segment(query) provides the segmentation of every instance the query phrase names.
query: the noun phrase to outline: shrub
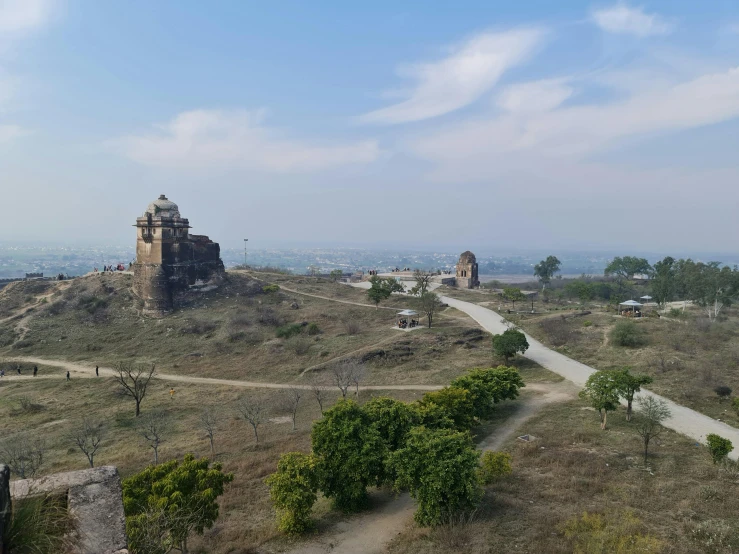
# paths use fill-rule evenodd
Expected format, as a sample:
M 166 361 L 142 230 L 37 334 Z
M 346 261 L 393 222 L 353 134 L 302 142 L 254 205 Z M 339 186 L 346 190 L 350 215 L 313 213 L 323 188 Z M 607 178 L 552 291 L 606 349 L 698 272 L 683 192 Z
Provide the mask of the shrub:
M 683 314 L 682 310 L 674 307 L 669 310 L 668 315 L 673 318 L 677 318 L 682 316 Z
M 413 428 L 409 433 L 405 447 L 391 454 L 389 463 L 397 477 L 395 489 L 407 488 L 419 507 L 413 517 L 422 526 L 437 526 L 457 514 L 469 513 L 476 508 L 482 496 L 477 474 L 479 455 L 472 442 L 468 432 L 460 432 L 450 429 L 428 429 L 422 426 Z
M 563 531 L 566 538 L 572 540 L 573 554 L 623 554 L 639 552 L 648 553 L 661 551 L 664 545 L 655 537 L 643 534 L 641 530 L 641 522 L 630 511 L 608 516 L 584 513 L 581 517 L 574 516 L 565 523 Z
M 513 471 L 511 463 L 512 458 L 510 454 L 505 452 L 497 452 L 487 451 L 482 456 L 480 466 L 478 470 L 478 475 L 480 482 L 484 485 L 488 485 L 509 474 Z
M 289 339 L 291 337 L 298 335 L 302 332 L 302 326 L 296 322 L 292 324 L 288 324 L 277 328 L 276 331 L 276 336 L 279 338 Z
M 563 346 L 573 340 L 576 336 L 569 323 L 561 317 L 555 317 L 542 320 L 539 325 L 546 334 L 551 344 L 556 347 Z
M 356 320 L 348 319 L 343 322 L 345 330 L 347 334 L 352 336 L 361 333 L 361 325 Z
M 185 334 L 204 335 L 212 332 L 217 329 L 218 326 L 217 323 L 210 321 L 196 320 L 192 320 L 187 322 L 181 330 L 181 334 Z
M 453 386 L 447 386 L 440 390 L 426 393 L 419 402 L 421 409 L 430 409 L 434 406 L 440 408 L 442 411 L 453 423 L 454 428 L 461 431 L 465 431 L 471 429 L 474 424 L 475 408 L 473 401 L 473 396 L 468 390 Z
M 277 327 L 282 325 L 282 318 L 278 315 L 275 312 L 272 308 L 266 307 L 260 307 L 259 312 L 259 322 L 266 325 Z
M 509 329 L 500 334 L 492 336 L 492 342 L 493 350 L 495 354 L 504 358 L 507 364 L 509 359 L 519 353 L 523 354 L 529 347 L 525 334 L 516 329 Z
M 719 385 L 714 388 L 714 392 L 715 392 L 721 401 L 731 396 L 732 390 L 730 387 L 723 385 Z
M 82 296 L 78 301 L 78 308 L 82 309 L 88 313 L 93 315 L 99 311 L 105 309 L 108 305 L 108 300 L 94 296 Z
M 287 341 L 286 346 L 294 353 L 301 356 L 306 354 L 310 351 L 311 341 L 303 337 L 293 337 Z
M 593 325 L 592 321 L 588 320 L 584 320 L 582 325 L 584 326 L 582 327 L 589 327 Z
M 16 342 L 12 344 L 12 349 L 19 349 L 28 348 L 34 345 L 35 344 L 33 340 L 28 339 L 24 339 Z
M 282 531 L 289 534 L 300 534 L 314 527 L 310 518 L 311 509 L 317 498 L 318 478 L 316 468 L 316 460 L 313 455 L 296 452 L 282 454 L 278 462 L 277 471 L 269 476 L 265 481 L 270 490 L 270 495 L 278 514 L 278 528 Z
M 9 526 L 0 538 L 3 542 L 0 549 L 6 548 L 8 552 L 32 552 L 36 554 L 53 554 L 70 551 L 74 545 L 70 538 L 74 532 L 74 522 L 68 513 L 66 495 L 61 496 L 41 496 L 26 498 L 14 501 L 12 515 L 10 515 Z
M 275 284 L 268 284 L 270 285 L 265 285 L 262 289 L 263 292 L 269 294 L 278 292 L 280 289 L 279 285 Z
M 739 415 L 739 397 L 732 399 L 731 404 L 732 408 L 733 408 L 737 415 Z
M 733 446 L 730 440 L 723 438 L 716 434 L 707 434 L 706 439 L 708 448 L 713 460 L 714 465 L 728 456 L 729 453 L 733 450 Z
M 250 316 L 246 313 L 241 313 L 234 315 L 231 319 L 231 325 L 239 327 L 246 327 L 252 324 Z
M 610 336 L 612 342 L 618 346 L 627 347 L 637 347 L 645 345 L 647 342 L 644 331 L 636 322 L 626 320 L 624 321 L 619 321 L 612 330 Z
M 306 328 L 307 334 L 312 336 L 317 335 L 321 333 L 321 331 L 317 323 L 313 322 L 310 322 Z

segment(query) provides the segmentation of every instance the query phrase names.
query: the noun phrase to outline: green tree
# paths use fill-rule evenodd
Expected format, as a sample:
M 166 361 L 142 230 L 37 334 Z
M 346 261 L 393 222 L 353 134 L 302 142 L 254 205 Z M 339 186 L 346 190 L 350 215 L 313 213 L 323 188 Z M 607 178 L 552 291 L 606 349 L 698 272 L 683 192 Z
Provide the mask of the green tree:
M 418 310 L 426 315 L 429 329 L 431 328 L 434 315 L 438 312 L 442 305 L 443 304 L 436 293 L 428 291 L 420 294 L 420 296 L 416 299 L 415 303 Z
M 314 527 L 310 518 L 312 507 L 317 498 L 318 480 L 316 459 L 313 455 L 296 452 L 291 452 L 282 455 L 278 462 L 277 471 L 269 476 L 265 481 L 270 490 L 270 496 L 278 513 L 278 528 L 282 531 L 289 534 L 300 534 Z
M 518 397 L 519 389 L 526 386 L 517 369 L 504 366 L 493 368 L 483 369 L 479 368 L 470 370 L 467 374 L 459 377 L 451 382 L 451 387 L 467 390 L 470 394 L 473 407 L 474 418 L 483 419 L 490 419 L 494 408 L 494 404 L 508 399 L 512 400 Z
M 217 498 L 223 494 L 225 485 L 233 480 L 233 474 L 223 472 L 220 463 L 210 464 L 207 458 L 196 459 L 192 454 L 187 454 L 181 462 L 175 460 L 156 466 L 148 466 L 143 472 L 123 480 L 123 498 L 129 544 L 133 553 L 144 552 L 139 543 L 151 534 L 151 526 L 156 525 L 162 529 L 160 546 L 165 553 L 174 547 L 186 554 L 188 537 L 193 532 L 202 535 L 205 529 L 212 527 L 219 514 Z
M 708 448 L 713 460 L 714 465 L 728 456 L 729 453 L 733 450 L 733 446 L 730 440 L 722 437 L 716 434 L 707 434 L 706 439 Z
M 333 499 L 336 508 L 346 512 L 358 511 L 365 506 L 367 499 L 366 487 L 371 483 L 378 483 L 384 475 L 383 465 L 385 454 L 384 442 L 369 417 L 358 404 L 350 400 L 342 400 L 325 412 L 324 417 L 314 424 L 312 434 L 313 453 L 316 455 L 320 489 L 326 497 Z
M 715 321 L 723 308 L 730 305 L 739 292 L 739 279 L 736 271 L 727 266 L 721 267 L 720 262 L 711 262 L 707 264 L 698 263 L 691 267 L 689 263 L 686 268 L 689 272 L 688 283 L 689 298 L 705 310 L 711 322 Z
M 636 322 L 628 320 L 623 320 L 616 323 L 610 334 L 611 341 L 618 346 L 629 347 L 634 347 L 643 346 L 647 341 L 643 328 L 639 326 Z
M 619 372 L 615 371 L 598 371 L 590 375 L 583 390 L 579 394 L 580 398 L 588 401 L 592 407 L 596 409 L 600 414 L 601 426 L 602 431 L 606 429 L 607 415 L 608 411 L 615 411 L 619 404 L 620 386 Z
M 512 307 L 515 311 L 515 301 L 522 301 L 526 299 L 526 295 L 523 294 L 519 288 L 511 287 L 505 287 L 502 294 L 503 298 L 508 301 L 512 303 Z
M 395 292 L 404 292 L 405 288 L 403 284 L 393 278 L 384 279 L 374 274 L 369 280 L 371 286 L 367 293 L 369 300 L 375 304 L 377 309 L 380 302 L 389 298 Z
M 559 272 L 561 263 L 555 256 L 549 256 L 544 260 L 540 261 L 534 268 L 534 275 L 538 278 L 542 285 L 542 290 L 550 283 L 552 278 L 555 273 Z
M 342 278 L 344 272 L 340 269 L 335 269 L 331 271 L 329 275 L 331 279 L 335 282 Z
M 408 434 L 412 428 L 420 423 L 421 417 L 419 410 L 410 404 L 387 397 L 378 397 L 370 400 L 362 406 L 363 411 L 367 414 L 372 426 L 378 433 L 384 444 L 384 449 L 386 453 L 385 462 L 387 462 L 387 454 L 395 451 L 404 446 Z M 394 480 L 391 467 L 385 465 L 381 474 L 378 478 L 378 484 L 392 484 Z
M 630 368 L 627 367 L 619 371 L 617 376 L 619 393 L 627 402 L 627 408 L 626 417 L 627 421 L 631 420 L 634 395 L 641 390 L 641 387 L 652 383 L 653 379 L 647 375 L 639 374 L 635 375 L 630 373 Z
M 395 485 L 396 490 L 408 489 L 418 506 L 414 518 L 421 526 L 435 526 L 450 520 L 455 514 L 468 512 L 476 508 L 482 496 L 482 492 L 478 479 L 478 469 L 479 453 L 475 448 L 468 433 L 455 431 L 450 429 L 428 429 L 421 426 L 413 428 L 409 434 L 405 447 L 391 454 L 390 462 L 397 477 Z
M 655 263 L 651 283 L 651 293 L 659 306 L 664 308 L 667 302 L 671 301 L 674 296 L 676 284 L 676 275 L 675 260 L 669 256 Z
M 648 274 L 653 270 L 647 259 L 628 256 L 616 257 L 605 267 L 604 275 L 618 277 L 624 279 L 632 279 L 635 274 Z
M 654 438 L 658 437 L 661 433 L 663 429 L 662 422 L 672 416 L 666 401 L 650 396 L 641 396 L 637 401 L 638 407 L 635 429 L 642 438 L 644 446 L 644 463 L 647 464 L 649 442 Z
M 504 358 L 507 365 L 510 358 L 519 353 L 523 354 L 529 347 L 525 334 L 517 329 L 509 329 L 501 334 L 495 335 L 492 338 L 493 350 L 495 354 Z
M 456 387 L 451 387 L 447 386 L 440 390 L 426 393 L 419 402 L 422 408 L 429 410 L 431 405 L 437 406 L 441 408 L 453 423 L 455 429 L 460 430 L 470 430 L 474 424 L 475 411 L 472 394 L 468 390 Z
M 489 485 L 496 481 L 502 477 L 508 475 L 512 472 L 511 455 L 505 452 L 497 452 L 487 451 L 482 456 L 478 473 L 479 480 L 484 485 Z
M 595 293 L 594 289 L 591 284 L 582 280 L 576 280 L 569 283 L 565 286 L 565 293 L 569 296 L 578 298 L 583 303 L 584 303 L 590 300 L 594 297 Z

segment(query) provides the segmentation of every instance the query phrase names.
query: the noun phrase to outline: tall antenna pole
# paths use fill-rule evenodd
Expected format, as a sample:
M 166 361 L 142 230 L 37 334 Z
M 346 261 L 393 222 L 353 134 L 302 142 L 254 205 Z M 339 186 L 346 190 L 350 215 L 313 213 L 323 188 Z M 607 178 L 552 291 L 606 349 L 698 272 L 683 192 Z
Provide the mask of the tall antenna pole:
M 244 266 L 246 270 L 247 262 L 247 244 L 248 240 L 246 237 L 244 240 Z

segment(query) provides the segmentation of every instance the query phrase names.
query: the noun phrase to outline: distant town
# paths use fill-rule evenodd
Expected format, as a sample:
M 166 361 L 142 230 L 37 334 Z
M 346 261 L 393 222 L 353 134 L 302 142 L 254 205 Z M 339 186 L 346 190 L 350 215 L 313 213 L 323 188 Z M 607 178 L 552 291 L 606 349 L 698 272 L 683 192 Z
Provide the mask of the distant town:
M 458 258 L 459 252 L 430 252 L 426 251 L 337 248 L 263 249 L 245 250 L 225 248 L 220 252 L 226 268 L 245 264 L 261 267 L 278 267 L 295 274 L 326 273 L 338 269 L 348 272 L 373 269 L 384 270 L 407 267 L 424 269 L 453 271 Z M 52 246 L 0 243 L 0 279 L 22 277 L 27 273 L 43 273 L 47 276 L 60 274 L 78 276 L 108 265 L 127 264 L 135 259 L 134 246 L 107 245 L 87 246 Z M 496 279 L 504 281 L 520 281 L 532 275 L 534 266 L 542 256 L 551 253 L 542 251 L 516 255 L 478 255 L 481 282 Z M 600 275 L 614 253 L 575 252 L 567 253 L 555 252 L 562 262 L 561 276 Z M 715 255 L 692 256 L 703 261 L 718 260 L 730 266 L 739 262 L 739 256 Z M 662 254 L 644 255 L 651 261 L 661 258 Z

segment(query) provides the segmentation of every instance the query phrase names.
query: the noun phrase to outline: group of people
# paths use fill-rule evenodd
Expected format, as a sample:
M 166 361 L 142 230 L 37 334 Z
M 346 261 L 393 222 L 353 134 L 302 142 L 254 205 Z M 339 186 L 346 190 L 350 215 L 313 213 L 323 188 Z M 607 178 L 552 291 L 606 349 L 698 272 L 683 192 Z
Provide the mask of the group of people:
M 22 375 L 22 369 L 20 364 L 16 364 L 16 370 L 18 375 Z M 32 372 L 34 378 L 38 373 L 38 366 L 34 364 Z M 68 370 L 66 373 L 66 380 L 70 382 L 71 378 L 70 371 Z M 5 369 L 0 367 L 0 378 L 5 376 Z M 99 377 L 99 366 L 96 365 L 95 370 L 95 375 Z
M 418 324 L 418 320 L 412 319 L 411 318 L 410 323 L 409 323 L 407 319 L 401 319 L 398 323 L 398 327 L 402 329 L 409 328 L 414 328 L 419 325 Z
M 103 272 L 125 271 L 126 268 L 125 268 L 124 264 L 120 263 L 116 265 L 105 265 L 103 268 Z M 99 272 L 97 267 L 94 268 L 94 273 L 98 273 Z

